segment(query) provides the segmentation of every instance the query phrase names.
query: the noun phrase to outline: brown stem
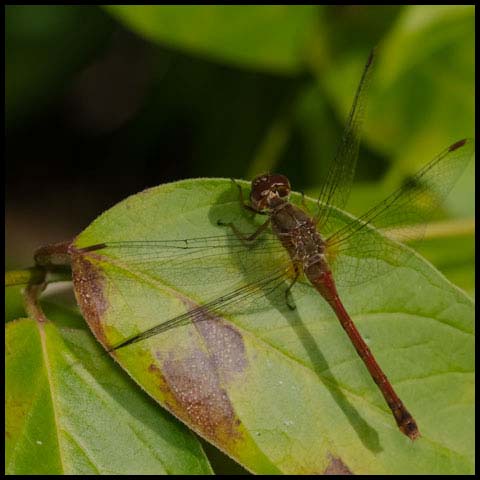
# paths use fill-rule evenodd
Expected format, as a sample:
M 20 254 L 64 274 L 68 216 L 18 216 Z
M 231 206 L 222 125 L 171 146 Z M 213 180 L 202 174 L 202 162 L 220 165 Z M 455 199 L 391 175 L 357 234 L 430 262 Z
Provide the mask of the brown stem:
M 40 293 L 44 290 L 46 284 L 45 282 L 40 284 L 31 284 L 27 286 L 24 292 L 24 302 L 26 311 L 28 316 L 40 323 L 46 323 L 48 320 L 45 315 L 38 301 Z

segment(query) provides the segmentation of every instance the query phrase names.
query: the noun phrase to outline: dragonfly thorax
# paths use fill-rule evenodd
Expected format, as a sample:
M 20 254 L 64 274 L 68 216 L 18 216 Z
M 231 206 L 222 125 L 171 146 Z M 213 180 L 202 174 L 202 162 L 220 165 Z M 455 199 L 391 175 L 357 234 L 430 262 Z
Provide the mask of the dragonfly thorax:
M 300 264 L 305 268 L 317 263 L 325 263 L 325 242 L 317 230 L 314 220 L 301 209 L 285 201 L 284 205 L 274 208 L 270 214 L 272 229 L 288 252 L 291 258 L 296 264 Z

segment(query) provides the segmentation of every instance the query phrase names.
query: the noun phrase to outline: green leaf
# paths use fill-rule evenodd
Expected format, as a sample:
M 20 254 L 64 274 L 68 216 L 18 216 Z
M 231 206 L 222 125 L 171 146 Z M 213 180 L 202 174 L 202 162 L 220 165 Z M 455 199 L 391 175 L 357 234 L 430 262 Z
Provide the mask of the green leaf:
M 6 474 L 130 474 L 151 473 L 204 474 L 212 472 L 197 440 L 174 419 L 161 409 L 143 392 L 110 360 L 91 336 L 79 315 L 54 306 L 47 309 L 47 315 L 57 323 L 40 324 L 30 319 L 20 319 L 6 324 Z
M 299 70 L 303 63 L 303 50 L 312 33 L 316 18 L 317 7 L 310 5 L 293 6 L 289 5 L 244 5 L 240 6 L 220 5 L 163 6 L 155 5 L 110 5 L 105 8 L 128 27 L 153 42 L 170 45 L 197 54 L 201 54 L 217 60 L 251 68 L 290 74 Z
M 21 317 L 26 315 L 26 313 L 23 304 L 22 292 L 23 286 L 12 286 L 5 288 L 5 321 L 7 322 Z
M 458 235 L 452 232 L 452 234 L 444 238 L 433 238 L 424 240 L 418 248 L 419 253 L 430 261 L 450 280 L 456 285 L 466 291 L 473 299 L 475 291 L 475 240 L 474 235 Z
M 354 288 L 339 290 L 344 303 L 395 388 L 418 424 L 422 437 L 413 443 L 399 431 L 383 398 L 326 302 L 305 281 L 298 282 L 292 290 L 296 310 L 287 309 L 282 286 L 273 292 L 252 292 L 255 301 L 241 303 L 209 316 L 199 309 L 196 322 L 181 325 L 111 353 L 139 385 L 192 429 L 254 473 L 314 473 L 348 471 L 358 474 L 462 474 L 474 472 L 474 340 L 473 333 L 474 311 L 472 301 L 419 256 L 413 255 L 407 264 L 389 265 L 389 274 Z M 217 225 L 217 220 L 232 221 L 243 231 L 252 231 L 253 223 L 239 205 L 237 189 L 222 179 L 200 179 L 164 185 L 131 196 L 102 215 L 75 239 L 72 251 L 75 292 L 81 309 L 96 337 L 108 347 L 247 283 L 250 272 L 248 265 L 257 273 L 287 258 L 279 244 L 266 257 L 247 250 L 229 250 L 226 229 Z M 105 242 L 141 240 L 153 241 L 191 239 L 170 258 L 157 249 L 154 257 L 146 246 L 78 251 L 82 248 Z M 220 242 L 205 250 L 200 247 L 206 236 Z M 367 259 L 359 269 L 373 268 Z M 339 222 L 349 218 L 338 213 Z M 228 248 L 221 248 L 222 238 Z

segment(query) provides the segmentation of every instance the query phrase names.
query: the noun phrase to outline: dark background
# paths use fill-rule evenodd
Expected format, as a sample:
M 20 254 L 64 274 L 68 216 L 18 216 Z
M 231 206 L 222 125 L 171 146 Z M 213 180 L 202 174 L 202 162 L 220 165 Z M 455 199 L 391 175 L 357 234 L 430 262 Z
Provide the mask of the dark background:
M 6 6 L 6 259 L 8 268 L 31 266 L 33 252 L 38 246 L 72 238 L 103 211 L 129 195 L 158 184 L 189 177 L 214 176 L 247 178 L 268 169 L 288 174 L 295 189 L 315 193 L 334 154 L 364 65 L 372 46 L 379 45 L 364 137 L 350 210 L 360 213 L 451 143 L 474 133 L 474 8 L 469 6 L 437 7 L 346 6 L 180 7 L 14 6 Z M 467 174 L 447 203 L 446 215 L 451 218 L 473 218 L 473 177 Z M 459 285 L 473 292 L 473 246 L 470 254 L 454 267 L 441 252 L 439 264 L 445 263 Z

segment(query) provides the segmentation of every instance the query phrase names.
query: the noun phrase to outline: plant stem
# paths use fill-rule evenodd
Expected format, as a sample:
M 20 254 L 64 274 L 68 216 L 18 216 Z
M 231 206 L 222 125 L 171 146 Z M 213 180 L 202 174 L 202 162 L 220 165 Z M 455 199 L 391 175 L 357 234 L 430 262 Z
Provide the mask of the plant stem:
M 40 323 L 46 323 L 48 320 L 45 315 L 38 301 L 39 296 L 46 286 L 45 282 L 41 284 L 31 284 L 27 286 L 24 292 L 24 301 L 25 309 L 29 317 L 35 320 Z
M 46 274 L 46 270 L 41 267 L 37 266 L 21 270 L 14 270 L 5 272 L 5 286 L 13 286 L 20 285 L 37 284 L 42 283 L 45 279 Z

